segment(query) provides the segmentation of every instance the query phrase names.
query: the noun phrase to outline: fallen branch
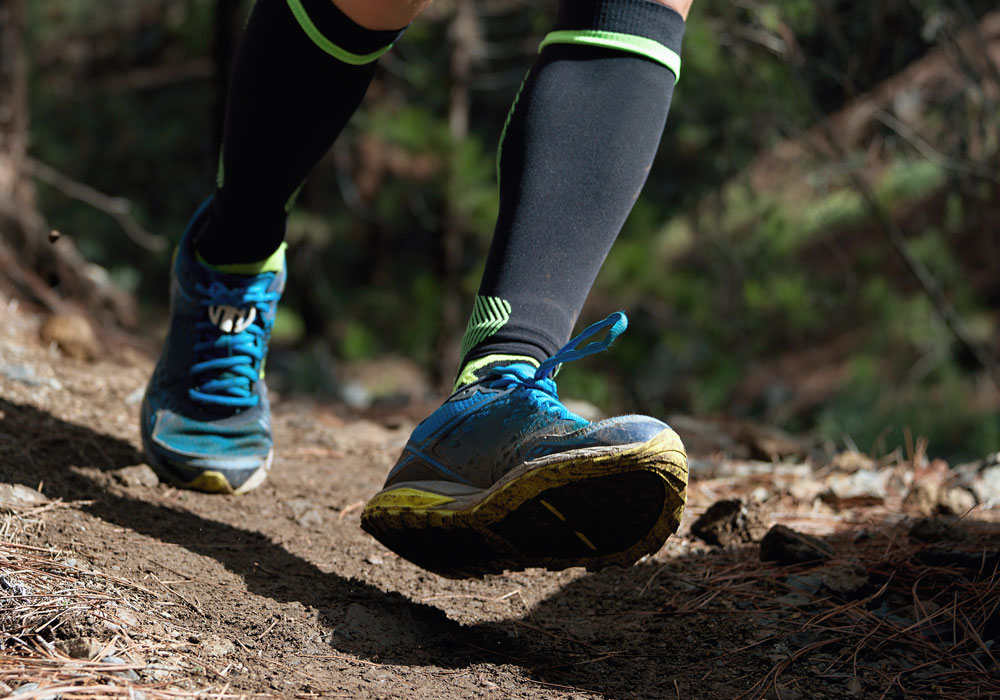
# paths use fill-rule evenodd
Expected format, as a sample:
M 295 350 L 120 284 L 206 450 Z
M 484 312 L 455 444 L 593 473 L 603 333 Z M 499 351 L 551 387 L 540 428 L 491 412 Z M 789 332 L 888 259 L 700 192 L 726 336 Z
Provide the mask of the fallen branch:
M 24 164 L 26 172 L 30 175 L 53 187 L 69 197 L 75 199 L 111 216 L 119 225 L 128 237 L 137 245 L 152 252 L 163 252 L 167 247 L 167 242 L 161 237 L 151 233 L 141 226 L 131 214 L 132 204 L 128 199 L 121 197 L 113 197 L 100 192 L 86 184 L 76 181 L 46 164 L 28 156 Z

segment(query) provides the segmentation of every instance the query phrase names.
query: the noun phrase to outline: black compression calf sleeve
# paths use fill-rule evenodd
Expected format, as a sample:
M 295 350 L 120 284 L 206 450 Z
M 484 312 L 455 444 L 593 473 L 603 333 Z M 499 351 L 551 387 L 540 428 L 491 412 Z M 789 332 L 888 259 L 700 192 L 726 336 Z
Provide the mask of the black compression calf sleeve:
M 500 211 L 483 278 L 462 347 L 466 371 L 491 354 L 526 355 L 541 360 L 553 354 L 568 339 L 593 281 L 643 186 L 661 137 L 680 64 L 679 53 L 685 24 L 679 14 L 651 0 L 562 0 L 554 31 L 547 36 L 508 117 L 498 156 Z
M 265 259 L 279 247 L 283 238 L 287 210 L 308 172 L 328 150 L 364 96 L 372 76 L 376 59 L 390 47 L 401 31 L 373 31 L 359 26 L 334 6 L 331 0 L 256 0 L 236 60 L 228 100 L 223 143 L 216 189 L 207 223 L 197 237 L 198 252 L 211 264 L 248 263 Z

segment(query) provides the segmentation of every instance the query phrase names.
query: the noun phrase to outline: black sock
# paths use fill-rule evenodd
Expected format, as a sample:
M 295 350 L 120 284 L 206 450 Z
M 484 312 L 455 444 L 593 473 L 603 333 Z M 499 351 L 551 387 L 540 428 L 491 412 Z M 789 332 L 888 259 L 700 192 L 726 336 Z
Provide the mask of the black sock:
M 395 40 L 401 31 L 375 31 L 360 27 L 328 0 L 256 0 L 236 60 L 229 96 L 218 179 L 209 216 L 196 241 L 198 252 L 211 264 L 246 263 L 264 260 L 278 248 L 283 240 L 287 210 L 309 171 L 322 158 L 362 100 L 374 71 L 375 61 Z
M 650 0 L 561 0 L 555 28 L 548 36 L 512 108 L 499 151 L 500 213 L 475 306 L 462 346 L 463 365 L 492 354 L 525 355 L 542 361 L 567 341 L 595 277 L 644 184 L 660 140 L 679 67 L 679 51 L 685 25 L 679 13 Z

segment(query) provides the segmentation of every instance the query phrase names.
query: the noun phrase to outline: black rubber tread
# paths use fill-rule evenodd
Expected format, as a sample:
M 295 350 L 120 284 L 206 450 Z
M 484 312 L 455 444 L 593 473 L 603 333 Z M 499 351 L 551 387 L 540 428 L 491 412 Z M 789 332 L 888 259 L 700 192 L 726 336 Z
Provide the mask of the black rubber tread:
M 576 559 L 612 555 L 628 549 L 650 532 L 663 510 L 665 495 L 663 479 L 648 470 L 593 478 L 550 489 L 527 501 L 491 529 L 529 559 Z M 550 508 L 564 517 L 558 517 Z
M 627 455 L 593 459 L 586 458 L 532 469 L 499 488 L 490 489 L 475 503 L 457 511 L 442 507 L 392 509 L 379 507 L 379 496 L 374 497 L 362 515 L 362 527 L 391 550 L 422 567 L 448 577 L 465 578 L 535 567 L 559 570 L 580 565 L 594 571 L 609 566 L 628 566 L 647 554 L 654 553 L 677 528 L 686 498 L 687 463 L 679 440 L 674 433 L 666 439 L 655 440 Z

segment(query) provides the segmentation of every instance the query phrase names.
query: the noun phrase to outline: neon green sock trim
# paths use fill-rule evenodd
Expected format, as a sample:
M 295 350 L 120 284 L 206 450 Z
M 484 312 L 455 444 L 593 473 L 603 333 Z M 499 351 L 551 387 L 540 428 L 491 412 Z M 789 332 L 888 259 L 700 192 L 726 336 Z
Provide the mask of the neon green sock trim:
M 333 43 L 322 34 L 309 17 L 300 0 L 287 0 L 288 5 L 299 24 L 311 40 L 321 49 L 338 60 L 351 65 L 365 65 L 373 62 L 392 48 L 392 44 L 365 55 L 355 54 L 345 50 Z
M 662 64 L 675 74 L 675 82 L 680 79 L 681 57 L 674 51 L 654 40 L 628 34 L 595 30 L 564 30 L 549 33 L 540 44 L 539 51 L 550 44 L 573 44 L 612 49 L 638 54 Z
M 279 272 L 284 268 L 285 252 L 287 244 L 283 242 L 275 252 L 264 260 L 256 262 L 213 265 L 203 258 L 200 253 L 196 253 L 197 261 L 213 270 L 226 274 L 245 275 L 254 275 L 269 272 Z
M 535 359 L 528 356 L 496 354 L 492 354 L 484 357 L 473 360 L 465 364 L 454 385 L 453 391 L 456 391 L 463 386 L 479 380 L 475 372 L 491 364 L 500 362 L 509 364 L 518 363 L 527 363 L 536 368 L 541 364 Z
M 482 296 L 477 296 L 475 300 L 473 310 L 462 340 L 460 350 L 462 357 L 466 356 L 475 346 L 498 331 L 508 322 L 511 312 L 511 306 L 507 301 L 498 297 Z

